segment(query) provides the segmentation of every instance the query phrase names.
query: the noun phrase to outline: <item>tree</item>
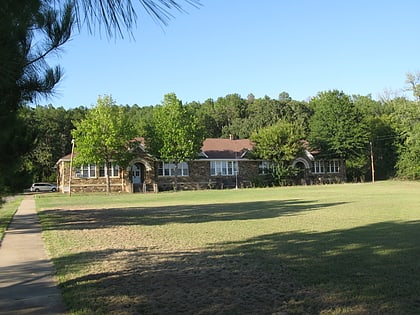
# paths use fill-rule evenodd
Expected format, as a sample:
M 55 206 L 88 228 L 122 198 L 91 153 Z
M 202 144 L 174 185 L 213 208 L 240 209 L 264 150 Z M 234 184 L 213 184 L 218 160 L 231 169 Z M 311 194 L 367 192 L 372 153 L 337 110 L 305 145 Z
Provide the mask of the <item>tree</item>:
M 153 20 L 166 26 L 170 20 L 175 17 L 171 12 L 175 10 L 179 12 L 185 13 L 186 11 L 181 3 L 197 8 L 201 5 L 199 0 L 138 0 L 137 6 L 132 0 L 125 1 L 105 0 L 68 0 L 74 5 L 76 17 L 79 26 L 85 23 L 90 31 L 97 27 L 100 32 L 103 28 L 110 37 L 117 35 L 124 37 L 124 32 L 128 32 L 131 36 L 131 31 L 136 25 L 139 13 L 143 9 Z
M 280 183 L 284 183 L 285 179 L 289 177 L 293 174 L 291 163 L 293 160 L 302 149 L 302 145 L 301 141 L 303 136 L 303 130 L 302 126 L 290 123 L 284 120 L 281 120 L 274 125 L 263 128 L 257 131 L 252 134 L 251 139 L 255 144 L 254 153 L 258 158 L 274 162 L 273 174 L 275 179 Z
M 397 159 L 397 146 L 398 136 L 393 126 L 390 118 L 389 111 L 385 105 L 378 101 L 372 99 L 371 95 L 363 96 L 354 94 L 351 98 L 355 105 L 364 115 L 367 123 L 369 135 L 370 146 L 366 148 L 365 155 L 361 157 L 351 167 L 354 171 L 354 177 L 363 177 L 371 179 L 372 176 L 371 153 L 373 153 L 374 167 L 374 172 L 375 179 L 387 179 L 395 175 L 395 167 Z M 352 175 L 351 170 L 346 174 Z
M 198 117 L 201 126 L 204 126 L 205 133 L 205 137 L 216 138 L 220 137 L 222 133 L 222 129 L 217 122 L 214 114 L 215 112 L 214 107 L 214 103 L 213 99 L 209 98 L 202 103 L 199 107 L 195 107 L 195 116 Z
M 24 168 L 31 176 L 33 181 L 41 181 L 54 182 L 56 179 L 56 172 L 54 166 L 58 159 L 70 152 L 71 148 L 71 141 L 72 137 L 71 132 L 74 128 L 72 121 L 80 120 L 75 114 L 76 110 L 66 110 L 62 107 L 55 108 L 51 104 L 47 106 L 37 106 L 34 108 L 27 107 L 28 114 L 25 120 L 26 125 L 31 126 L 34 138 L 34 146 L 32 150 L 24 156 Z
M 36 137 L 35 126 L 27 123 L 28 120 L 31 116 L 30 110 L 25 107 L 19 110 L 15 115 L 9 115 L 10 120 L 0 128 L 2 136 L 0 140 L 0 196 L 2 194 L 20 191 L 30 183 L 31 179 L 23 164 L 25 160 L 25 155 L 33 149 Z
M 411 91 L 413 94 L 413 96 L 417 102 L 420 101 L 420 72 L 413 73 L 409 72 L 406 75 L 406 79 L 405 83 L 408 85 L 406 89 L 407 91 Z
M 366 147 L 369 143 L 369 136 L 364 115 L 354 104 L 348 95 L 336 90 L 320 93 L 310 101 L 309 106 L 313 109 L 314 113 L 310 120 L 310 131 L 309 138 L 311 145 L 321 150 L 322 154 L 333 155 L 346 159 L 362 155 Z
M 6 176 L 7 170 L 20 168 L 21 159 L 14 159 L 15 154 L 23 155 L 30 151 L 33 145 L 33 138 L 24 133 L 34 131 L 16 127 L 24 125 L 23 117 L 19 115 L 19 109 L 26 103 L 41 95 L 45 96 L 51 94 L 54 87 L 61 77 L 61 69 L 57 67 L 50 67 L 46 61 L 46 57 L 50 54 L 57 51 L 70 37 L 73 24 L 72 6 L 69 2 L 65 2 L 56 9 L 49 1 L 33 0 L 2 0 L 0 4 L 0 62 L 1 66 L 0 87 L 0 138 L 0 152 L 2 152 L 2 158 L 0 162 L 0 182 L 6 182 L 1 177 Z M 15 151 L 9 150 L 12 142 L 20 142 L 20 147 Z M 7 188 L 0 185 L 0 192 Z M 21 143 L 25 140 L 30 142 Z M 14 176 L 12 173 L 7 176 Z
M 228 131 L 230 126 L 236 118 L 245 118 L 247 111 L 247 104 L 246 100 L 242 99 L 239 94 L 230 94 L 223 97 L 219 97 L 214 104 L 213 110 L 213 116 L 221 131 L 225 131 L 223 136 L 228 136 Z
M 188 107 L 184 106 L 174 93 L 165 94 L 162 106 L 155 108 L 153 129 L 146 139 L 146 144 L 149 150 L 165 162 L 174 163 L 175 167 L 175 178 L 174 189 L 176 192 L 177 188 L 178 164 L 195 158 L 200 151 L 202 144 L 204 132 L 200 126 L 197 119 L 189 109 Z
M 130 123 L 128 117 L 124 113 L 123 108 L 116 106 L 115 102 L 110 96 L 98 97 L 97 105 L 88 112 L 84 120 L 75 123 L 76 128 L 72 133 L 75 140 L 77 154 L 74 160 L 75 165 L 88 164 L 88 163 L 103 164 L 107 170 L 105 174 L 108 194 L 110 191 L 109 168 L 113 165 L 118 165 L 121 167 L 127 167 L 133 156 L 130 146 L 132 141 L 136 136 L 134 128 Z
M 264 98 L 260 98 L 256 99 L 253 103 L 248 106 L 248 111 L 250 119 L 254 125 L 252 131 L 255 131 L 261 128 L 271 125 L 275 124 L 281 118 L 280 111 L 279 101 L 272 99 L 268 96 L 264 96 Z
M 418 106 L 418 102 L 414 102 L 403 98 L 393 100 L 391 106 L 393 107 L 393 111 L 390 116 L 392 120 L 393 126 L 399 136 L 399 148 L 398 150 L 399 154 L 396 166 L 398 176 L 402 178 L 412 179 L 416 179 L 420 178 L 420 117 L 420 107 Z
M 132 1 L 96 0 L 4 0 L 0 2 L 0 62 L 1 66 L 0 89 L 0 150 L 3 156 L 0 160 L 0 193 L 5 189 L 4 184 L 7 178 L 2 178 L 6 174 L 5 170 L 19 167 L 20 159 L 15 159 L 8 145 L 18 137 L 28 140 L 27 135 L 16 132 L 23 132 L 25 128 L 15 129 L 21 123 L 17 110 L 27 102 L 41 96 L 47 97 L 54 92 L 54 88 L 61 78 L 62 72 L 60 67 L 50 67 L 47 62 L 48 56 L 54 53 L 58 53 L 61 47 L 69 40 L 76 24 L 80 30 L 85 23 L 91 32 L 97 27 L 100 31 L 103 27 L 109 36 L 119 35 L 123 37 L 124 29 L 130 34 L 137 21 L 137 14 L 142 7 L 153 19 L 166 25 L 173 16 L 171 11 L 176 10 L 184 13 L 181 1 L 171 0 L 139 0 L 136 7 Z M 184 0 L 183 2 L 196 7 L 200 5 L 199 0 Z M 28 153 L 23 151 L 24 147 L 30 150 L 32 144 L 26 143 L 20 147 L 19 153 Z
M 401 147 L 399 159 L 397 163 L 398 176 L 405 179 L 415 180 L 420 179 L 420 123 L 417 123 L 412 129 L 407 136 L 404 143 L 404 147 Z

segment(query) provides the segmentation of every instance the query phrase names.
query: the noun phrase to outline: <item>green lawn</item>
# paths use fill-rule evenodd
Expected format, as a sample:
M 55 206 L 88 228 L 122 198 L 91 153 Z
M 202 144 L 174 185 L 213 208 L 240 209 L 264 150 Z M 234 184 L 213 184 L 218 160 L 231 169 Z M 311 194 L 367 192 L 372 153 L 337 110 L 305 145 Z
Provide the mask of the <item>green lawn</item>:
M 377 183 L 233 190 L 214 190 L 157 194 L 73 195 L 52 194 L 38 195 L 36 200 L 44 231 L 44 237 L 57 270 L 57 274 L 64 297 L 70 311 L 75 314 L 346 314 L 420 314 L 420 183 L 390 181 Z
M 7 228 L 22 200 L 22 197 L 16 197 L 18 198 L 13 198 L 9 199 L 3 203 L 0 203 L 0 243 L 4 236 L 4 232 L 5 232 Z

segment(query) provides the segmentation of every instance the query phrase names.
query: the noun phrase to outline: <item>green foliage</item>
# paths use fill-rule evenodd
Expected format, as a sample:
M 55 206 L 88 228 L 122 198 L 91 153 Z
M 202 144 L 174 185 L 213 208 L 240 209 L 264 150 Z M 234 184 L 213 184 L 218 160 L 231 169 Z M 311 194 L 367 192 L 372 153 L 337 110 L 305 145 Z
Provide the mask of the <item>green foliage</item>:
M 290 165 L 293 160 L 302 149 L 302 145 L 301 141 L 304 134 L 302 126 L 301 126 L 282 120 L 271 126 L 262 129 L 252 134 L 251 139 L 255 144 L 254 152 L 255 156 L 264 160 L 273 161 L 273 176 L 280 184 L 284 184 L 285 180 L 296 174 L 295 171 Z
M 247 104 L 245 100 L 241 98 L 239 94 L 230 94 L 223 97 L 219 97 L 214 104 L 213 111 L 212 115 L 220 129 L 227 131 L 235 119 L 239 118 L 243 118 L 246 116 L 247 108 Z M 229 134 L 224 134 L 225 137 L 229 135 Z
M 395 132 L 398 136 L 398 160 L 396 166 L 398 176 L 402 178 L 411 179 L 416 179 L 420 178 L 419 164 L 420 140 L 419 142 L 420 134 L 420 107 L 418 102 L 410 101 L 404 98 L 398 98 L 391 101 L 389 105 L 392 109 L 392 113 L 390 115 L 390 119 Z
M 186 105 L 193 110 L 194 114 L 197 118 L 200 126 L 203 126 L 204 132 L 204 136 L 207 138 L 219 138 L 222 134 L 222 130 L 218 125 L 216 117 L 213 115 L 214 111 L 214 102 L 212 99 L 208 99 L 203 103 L 201 104 L 197 102 L 193 102 Z
M 247 105 L 242 115 L 231 120 L 229 124 L 225 124 L 222 128 L 222 136 L 227 137 L 230 133 L 241 138 L 249 138 L 253 132 L 257 131 L 262 128 L 276 124 L 280 120 L 284 120 L 304 126 L 305 132 L 306 132 L 311 112 L 306 103 L 292 100 L 287 93 L 283 92 L 279 100 L 272 99 L 266 95 L 265 97 L 256 99 L 251 94 L 246 102 Z
M 126 167 L 134 155 L 130 150 L 130 143 L 136 136 L 135 131 L 122 107 L 117 106 L 111 96 L 98 97 L 97 105 L 88 112 L 85 119 L 79 122 L 75 122 L 76 129 L 72 132 L 76 145 L 76 154 L 74 160 L 75 165 L 91 163 L 108 165 L 114 163 L 122 167 Z M 109 181 L 107 175 L 107 190 L 109 193 Z
M 26 123 L 26 109 L 22 108 L 19 112 L 3 116 L 8 118 L 7 123 L 0 128 L 0 195 L 3 193 L 19 192 L 30 184 L 31 180 L 24 168 L 25 155 L 33 149 L 37 132 L 33 130 L 31 125 Z
M 407 88 L 406 89 L 412 92 L 413 96 L 416 100 L 416 101 L 420 101 L 420 72 L 413 73 L 409 72 L 406 75 L 406 79 L 405 83 L 407 84 Z
M 74 20 L 72 4 L 67 1 L 52 4 L 52 1 L 30 0 L 2 0 L 0 4 L 0 62 L 1 66 L 0 91 L 0 150 L 2 157 L 0 161 L 0 190 L 15 190 L 24 182 L 17 185 L 13 183 L 20 174 L 23 167 L 23 156 L 30 151 L 33 146 L 32 130 L 25 126 L 23 118 L 17 113 L 24 103 L 40 96 L 49 96 L 53 91 L 54 87 L 61 77 L 61 69 L 57 67 L 50 67 L 46 61 L 47 56 L 58 51 L 60 47 L 69 40 Z
M 312 99 L 309 104 L 314 112 L 310 120 L 310 132 L 309 139 L 311 144 L 320 150 L 324 154 L 332 154 L 346 159 L 359 156 L 363 154 L 369 142 L 369 136 L 365 116 L 355 105 L 349 97 L 342 92 L 335 90 L 334 91 L 322 92 Z
M 165 94 L 162 106 L 155 109 L 154 116 L 154 122 L 153 137 L 149 137 L 147 140 L 148 145 L 152 151 L 164 161 L 176 163 L 183 162 L 187 160 L 195 158 L 199 152 L 204 138 L 202 128 L 198 125 L 198 120 L 188 108 L 179 101 L 174 93 Z
M 390 118 L 388 114 L 388 108 L 380 102 L 373 100 L 370 95 L 367 96 L 353 95 L 352 99 L 355 105 L 363 114 L 368 128 L 369 136 L 369 140 L 372 145 L 375 173 L 375 179 L 387 179 L 395 175 L 395 166 L 397 159 L 397 144 L 398 136 Z M 370 146 L 365 148 L 364 154 L 350 157 L 346 162 L 348 179 L 353 180 L 372 180 L 370 152 Z
M 21 197 L 14 197 L 8 201 L 4 202 L 0 197 L 0 244 L 2 240 L 3 239 L 4 233 L 7 229 L 11 221 L 21 202 L 23 198 Z
M 386 115 L 382 115 L 376 118 L 370 118 L 369 123 L 371 135 L 375 167 L 375 179 L 387 179 L 393 177 L 396 172 L 396 164 L 398 160 L 398 146 L 399 136 L 393 126 L 390 118 Z
M 400 157 L 397 163 L 398 175 L 403 178 L 407 179 L 414 180 L 420 179 L 420 122 L 412 127 L 406 138 L 403 146 L 400 151 Z
M 252 124 L 251 128 L 251 132 L 256 131 L 262 128 L 275 124 L 281 117 L 281 106 L 279 101 L 272 99 L 267 96 L 263 98 L 255 99 L 248 107 L 249 119 Z
M 200 151 L 204 137 L 204 131 L 200 125 L 198 120 L 190 109 L 182 104 L 177 98 L 174 93 L 165 94 L 163 102 L 161 107 L 157 107 L 154 112 L 153 127 L 150 131 L 146 140 L 146 144 L 151 152 L 164 161 L 175 163 L 175 182 L 174 189 L 177 190 L 177 168 L 179 163 L 195 158 Z
M 74 119 L 72 110 L 65 110 L 63 107 L 55 108 L 51 105 L 46 106 L 38 106 L 31 111 L 31 124 L 36 134 L 35 147 L 26 157 L 25 162 L 26 167 L 30 169 L 33 177 L 33 181 L 55 181 L 56 171 L 55 173 L 54 166 L 58 159 L 70 152 L 71 148 L 71 131 L 74 127 L 72 120 Z
M 152 123 L 153 119 L 153 114 L 154 108 L 151 106 L 140 107 L 136 104 L 132 106 L 124 106 L 124 110 L 130 122 L 134 127 L 136 131 L 136 136 L 142 136 L 146 135 L 147 131 Z

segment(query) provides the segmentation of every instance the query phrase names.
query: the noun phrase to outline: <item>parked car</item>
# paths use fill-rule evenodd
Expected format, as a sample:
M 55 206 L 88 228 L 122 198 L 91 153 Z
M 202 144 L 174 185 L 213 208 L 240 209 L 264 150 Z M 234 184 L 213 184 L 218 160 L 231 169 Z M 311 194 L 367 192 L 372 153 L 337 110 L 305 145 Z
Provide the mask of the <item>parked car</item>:
M 31 192 L 56 192 L 57 190 L 57 186 L 53 184 L 47 183 L 33 183 L 30 189 Z

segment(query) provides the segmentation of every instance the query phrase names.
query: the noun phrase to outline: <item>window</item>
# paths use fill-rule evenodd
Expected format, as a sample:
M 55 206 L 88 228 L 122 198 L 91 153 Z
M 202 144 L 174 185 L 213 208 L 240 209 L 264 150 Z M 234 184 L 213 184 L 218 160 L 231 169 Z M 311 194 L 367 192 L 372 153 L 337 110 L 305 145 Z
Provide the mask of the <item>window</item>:
M 107 167 L 105 167 L 105 164 L 101 164 L 99 167 L 99 177 L 105 177 L 106 171 L 110 177 L 118 177 L 119 175 L 119 166 L 115 164 L 110 163 L 109 162 Z
M 210 164 L 211 176 L 231 176 L 236 175 L 236 172 L 238 172 L 238 162 L 235 160 L 230 161 L 226 160 L 227 161 L 211 161 Z
M 119 175 L 119 166 L 117 165 L 110 165 L 108 168 L 108 173 L 110 177 L 118 177 Z
M 313 166 L 313 173 L 339 173 L 340 169 L 340 160 L 338 159 L 334 159 L 332 160 L 326 160 L 314 161 Z
M 75 169 L 75 173 L 76 177 L 83 178 L 92 178 L 96 177 L 96 168 L 95 164 L 84 164 L 79 167 L 76 167 Z
M 162 162 L 160 163 L 159 164 L 158 175 L 161 176 L 175 176 L 175 163 L 168 163 Z M 180 162 L 182 163 L 178 163 L 178 176 L 189 176 L 188 162 Z
M 259 174 L 261 175 L 265 175 L 270 174 L 271 166 L 269 161 L 261 161 L 259 164 Z
M 323 173 L 325 172 L 324 161 L 322 160 L 318 160 L 320 161 L 314 161 L 313 163 L 313 167 L 312 172 L 315 173 Z
M 102 163 L 99 167 L 99 177 L 105 177 L 105 165 L 103 164 Z
M 328 165 L 327 170 L 328 173 L 339 173 L 340 165 L 340 161 L 337 159 L 332 160 L 328 161 Z

